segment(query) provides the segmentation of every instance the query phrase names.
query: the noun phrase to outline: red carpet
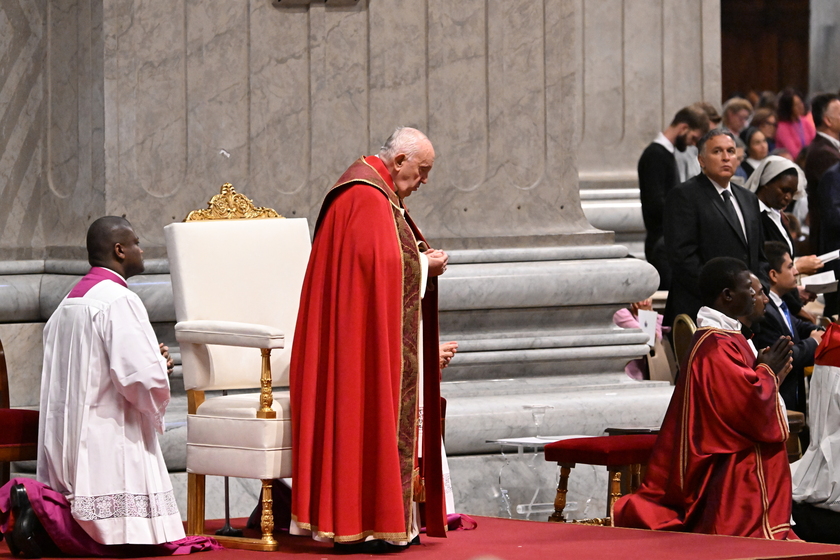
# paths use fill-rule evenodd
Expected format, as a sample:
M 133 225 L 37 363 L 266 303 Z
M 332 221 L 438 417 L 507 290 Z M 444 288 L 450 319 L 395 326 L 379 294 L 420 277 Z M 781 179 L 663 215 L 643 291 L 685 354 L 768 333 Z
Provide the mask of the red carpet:
M 793 542 L 783 542 L 733 537 L 726 537 L 561 524 L 477 517 L 478 528 L 472 531 L 450 531 L 448 539 L 434 539 L 421 536 L 422 544 L 406 551 L 382 556 L 399 556 L 409 560 L 466 560 L 481 557 L 508 560 L 575 559 L 624 560 L 714 560 L 783 558 L 788 559 L 840 559 L 840 546 Z M 236 550 L 227 550 L 199 553 L 196 560 L 255 560 L 280 557 L 310 558 L 314 560 L 348 558 L 347 555 L 334 554 L 332 547 L 303 537 L 279 536 L 280 550 L 276 554 Z M 0 558 L 12 558 L 5 543 L 0 544 Z M 208 529 L 220 527 L 222 522 L 208 522 Z M 242 526 L 245 520 L 237 520 L 234 526 Z M 353 557 L 369 557 L 365 555 L 348 555 Z

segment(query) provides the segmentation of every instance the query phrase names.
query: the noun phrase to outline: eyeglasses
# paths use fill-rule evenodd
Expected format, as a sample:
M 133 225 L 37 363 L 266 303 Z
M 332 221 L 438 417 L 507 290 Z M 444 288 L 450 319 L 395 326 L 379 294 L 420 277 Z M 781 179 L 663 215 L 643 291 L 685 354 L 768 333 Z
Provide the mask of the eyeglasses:
M 777 127 L 777 123 L 774 121 L 765 121 L 764 125 L 775 127 Z

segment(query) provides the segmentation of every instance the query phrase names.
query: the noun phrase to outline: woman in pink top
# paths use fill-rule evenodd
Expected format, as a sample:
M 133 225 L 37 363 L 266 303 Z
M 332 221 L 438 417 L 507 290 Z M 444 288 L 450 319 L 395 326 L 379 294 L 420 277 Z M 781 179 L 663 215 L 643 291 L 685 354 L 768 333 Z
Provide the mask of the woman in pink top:
M 649 298 L 640 302 L 632 303 L 629 308 L 623 308 L 618 310 L 614 315 L 613 320 L 614 324 L 622 328 L 641 328 L 638 318 L 638 309 L 653 310 L 652 299 Z M 647 365 L 644 358 L 629 361 L 625 368 L 626 374 L 633 379 L 638 380 L 642 380 L 647 379 L 649 374 Z M 657 318 L 656 333 L 655 337 L 657 341 L 662 340 L 663 327 L 662 323 L 663 319 L 663 315 L 659 314 Z
M 810 113 L 806 113 L 805 107 L 801 95 L 792 88 L 787 88 L 781 94 L 778 101 L 778 122 L 776 134 L 776 147 L 786 148 L 795 160 L 801 149 L 809 145 L 816 135 L 815 127 Z

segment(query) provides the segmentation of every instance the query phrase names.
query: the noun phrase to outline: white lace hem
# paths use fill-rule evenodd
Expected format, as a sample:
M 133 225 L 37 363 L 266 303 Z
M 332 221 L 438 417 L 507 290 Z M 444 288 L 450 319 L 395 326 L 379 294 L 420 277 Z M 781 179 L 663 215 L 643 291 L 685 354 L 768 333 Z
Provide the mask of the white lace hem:
M 173 491 L 169 491 L 148 495 L 131 494 L 127 493 L 95 496 L 76 496 L 72 505 L 72 516 L 79 521 L 90 521 L 119 518 L 152 518 L 179 514 Z

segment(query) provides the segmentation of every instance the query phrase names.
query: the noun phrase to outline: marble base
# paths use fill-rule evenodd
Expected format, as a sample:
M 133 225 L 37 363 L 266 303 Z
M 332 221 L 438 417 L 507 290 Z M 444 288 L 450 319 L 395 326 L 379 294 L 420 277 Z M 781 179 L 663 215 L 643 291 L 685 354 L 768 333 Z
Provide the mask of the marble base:
M 448 457 L 453 488 L 456 512 L 469 514 L 545 521 L 550 513 L 517 513 L 517 507 L 533 503 L 541 505 L 541 509 L 548 509 L 553 502 L 559 474 L 556 463 L 545 462 L 543 453 L 528 453 L 518 457 L 515 452 L 504 455 L 498 454 Z M 566 511 L 571 519 L 603 516 L 606 506 L 607 472 L 603 466 L 580 465 L 573 470 L 569 480 Z M 248 517 L 256 506 L 261 485 L 259 480 L 230 478 L 230 514 L 232 518 Z M 207 476 L 206 481 L 206 519 L 224 519 L 224 478 Z M 186 520 L 187 504 L 187 472 L 169 472 L 182 521 Z M 34 477 L 34 462 L 13 463 L 12 476 Z M 499 446 L 486 444 L 487 449 L 498 452 Z
M 555 435 L 579 434 L 584 435 L 602 435 L 605 429 L 612 426 L 660 426 L 674 389 L 666 383 L 623 380 L 619 376 L 573 376 L 570 383 L 567 377 L 539 379 L 511 379 L 482 383 L 442 384 L 442 394 L 447 400 L 446 437 L 447 452 L 452 455 L 463 455 L 488 453 L 485 441 L 514 437 L 535 436 L 537 431 L 531 409 L 525 407 L 536 405 L 549 405 L 539 433 Z
M 647 353 L 646 337 L 641 331 L 616 328 L 611 321 L 615 309 L 653 294 L 658 280 L 655 269 L 641 260 L 628 258 L 625 246 L 571 243 L 517 247 L 501 244 L 494 248 L 484 248 L 479 244 L 452 251 L 452 264 L 440 283 L 440 325 L 443 340 L 458 340 L 460 350 L 444 373 L 442 393 L 447 399 L 446 446 L 452 461 L 452 477 L 456 495 L 464 499 L 460 512 L 496 515 L 500 510 L 499 470 L 505 460 L 487 440 L 532 435 L 536 427 L 529 405 L 549 405 L 540 433 L 600 435 L 609 426 L 626 425 L 649 426 L 660 425 L 673 389 L 664 383 L 630 381 L 622 371 L 626 362 Z M 0 282 L 13 287 L 11 301 L 0 302 L 0 313 L 35 314 L 2 327 L 0 334 L 13 342 L 12 358 L 15 370 L 27 373 L 15 374 L 16 404 L 37 404 L 43 324 L 85 268 L 72 258 L 45 260 L 43 274 L 34 274 L 24 266 L 0 278 Z M 173 334 L 174 311 L 171 284 L 163 258 L 145 274 L 130 279 L 129 285 L 145 303 L 158 338 L 169 344 L 177 364 L 180 360 Z M 186 502 L 186 398 L 178 366 L 171 380 L 173 397 L 166 415 L 167 428 L 159 441 L 182 504 Z M 533 468 L 512 462 L 502 478 L 512 507 L 531 500 L 537 479 L 552 479 L 557 467 L 535 459 Z M 581 515 L 587 500 L 592 499 L 586 516 L 602 516 L 603 505 L 593 510 L 606 493 L 605 474 L 589 477 L 603 479 L 603 491 L 589 491 L 585 474 L 577 473 L 572 485 L 582 484 L 579 496 Z M 234 492 L 248 497 L 235 502 L 232 516 L 248 515 L 256 502 L 258 481 L 245 481 L 253 486 Z M 223 516 L 221 482 L 208 482 L 208 518 Z M 535 499 L 552 502 L 553 480 L 541 485 L 547 489 Z
M 546 462 L 542 453 L 530 453 L 521 457 L 514 455 L 503 456 L 499 454 L 449 458 L 456 512 L 476 515 L 545 521 L 550 513 L 541 512 L 530 514 L 517 512 L 533 502 L 542 510 L 548 509 L 553 502 L 559 474 L 557 464 Z M 603 466 L 580 465 L 573 470 L 569 480 L 566 511 L 568 520 L 604 516 L 606 505 L 607 471 Z M 259 480 L 230 478 L 230 518 L 247 518 L 256 506 L 261 485 Z M 220 477 L 206 477 L 206 519 L 224 519 L 224 479 Z M 186 522 L 187 502 L 187 472 L 170 472 L 170 478 L 181 518 Z M 33 462 L 13 464 L 12 477 L 35 478 Z
M 552 510 L 559 474 L 557 464 L 546 462 L 543 453 L 526 453 L 520 456 L 515 453 L 501 454 L 449 457 L 449 466 L 452 480 L 456 512 L 477 515 L 546 521 Z M 579 519 L 605 516 L 606 510 L 607 472 L 604 466 L 580 465 L 572 471 L 569 479 L 566 509 L 567 519 Z M 523 511 L 533 503 L 536 513 L 528 514 Z M 497 452 L 499 447 L 488 443 L 487 448 L 494 448 Z
M 581 207 L 590 223 L 595 227 L 616 232 L 617 237 L 628 234 L 645 232 L 642 216 L 637 174 L 634 169 L 627 171 L 603 172 L 580 172 L 580 187 Z
M 230 496 L 230 518 L 239 518 L 248 517 L 257 505 L 261 488 L 261 481 L 253 479 L 247 479 L 229 478 Z M 224 504 L 224 477 L 207 476 L 205 480 L 205 519 L 224 519 L 225 515 Z M 182 520 L 186 520 L 187 504 L 187 472 L 171 472 L 170 476 L 177 503 Z
M 44 323 L 0 323 L 0 340 L 3 344 L 9 381 L 10 403 L 12 407 L 37 407 L 40 399 L 40 384 L 43 356 L 43 348 L 42 337 Z
M 550 513 L 541 512 L 530 514 L 517 512 L 517 505 L 522 510 L 533 502 L 539 511 L 549 509 L 554 499 L 559 473 L 556 463 L 545 462 L 543 452 L 527 452 L 519 455 L 510 447 L 504 447 L 505 454 L 500 454 L 500 445 L 485 444 L 485 450 L 492 454 L 461 456 L 449 456 L 448 461 L 452 480 L 456 512 L 469 514 L 545 521 Z M 573 469 L 569 479 L 566 510 L 569 520 L 603 516 L 606 510 L 607 474 L 606 467 L 582 464 Z M 229 478 L 231 517 L 248 517 L 256 505 L 261 484 L 258 480 Z M 224 519 L 224 478 L 207 476 L 206 481 L 206 519 Z M 186 520 L 187 502 L 187 472 L 169 472 L 182 520 Z M 35 461 L 13 463 L 12 476 L 34 477 Z
M 548 514 L 538 513 L 530 516 L 516 512 L 516 505 L 534 503 L 547 505 L 553 502 L 557 479 L 557 465 L 544 460 L 542 453 L 526 453 L 519 457 L 510 447 L 502 455 L 498 444 L 487 444 L 487 440 L 537 435 L 532 411 L 524 407 L 537 404 L 555 406 L 547 410 L 539 433 L 559 435 L 575 434 L 600 436 L 608 426 L 655 426 L 661 424 L 673 388 L 665 383 L 632 381 L 620 374 L 443 383 L 442 392 L 447 399 L 446 445 L 457 512 L 472 514 L 543 520 Z M 181 392 L 174 395 L 167 410 L 165 432 L 159 439 L 182 515 L 186 513 L 186 396 Z M 603 516 L 606 505 L 606 470 L 602 467 L 579 465 L 570 476 L 567 512 L 574 518 Z M 249 515 L 257 500 L 259 480 L 231 479 L 231 515 L 238 518 Z M 207 519 L 222 518 L 224 501 L 222 478 L 207 477 Z M 35 462 L 15 463 L 16 472 L 34 473 Z

